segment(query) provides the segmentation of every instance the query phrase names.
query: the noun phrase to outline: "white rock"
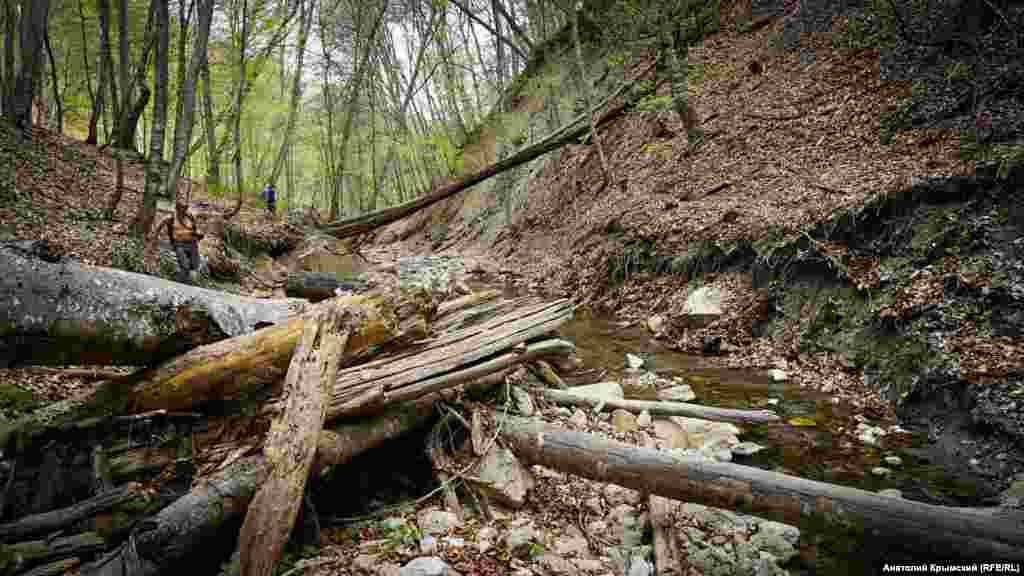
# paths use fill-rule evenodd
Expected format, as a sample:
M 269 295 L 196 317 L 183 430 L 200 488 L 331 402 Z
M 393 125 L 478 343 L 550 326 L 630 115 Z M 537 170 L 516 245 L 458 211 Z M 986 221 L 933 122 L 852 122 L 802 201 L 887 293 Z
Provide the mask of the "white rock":
M 871 469 L 871 473 L 876 476 L 883 477 L 888 476 L 891 472 L 891 470 L 887 468 L 878 466 L 880 467 L 874 467 Z
M 631 353 L 626 353 L 626 359 L 627 367 L 634 370 L 639 370 L 644 364 L 644 360 L 640 357 Z
M 778 368 L 774 368 L 769 371 L 769 376 L 773 382 L 782 382 L 788 380 L 788 374 L 783 370 Z
M 887 464 L 894 466 L 898 466 L 902 465 L 902 460 L 899 456 L 892 455 L 884 457 L 884 459 Z
M 643 410 L 637 418 L 637 425 L 642 428 L 645 428 L 651 425 L 652 419 L 650 412 L 647 410 Z

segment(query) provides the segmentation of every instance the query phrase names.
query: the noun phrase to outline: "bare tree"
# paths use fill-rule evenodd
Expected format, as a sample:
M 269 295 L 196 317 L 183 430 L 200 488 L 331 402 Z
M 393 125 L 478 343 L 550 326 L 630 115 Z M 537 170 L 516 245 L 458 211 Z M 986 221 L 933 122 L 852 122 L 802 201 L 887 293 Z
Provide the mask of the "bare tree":
M 163 154 L 164 131 L 166 126 L 168 86 L 169 15 L 168 0 L 155 0 L 157 39 L 155 57 L 155 92 L 152 125 L 150 132 L 150 147 L 147 166 L 146 184 L 141 207 L 133 224 L 133 232 L 135 236 L 143 238 L 148 234 L 156 215 L 156 200 L 163 182 L 163 173 L 161 169 Z
M 18 32 L 21 56 L 20 68 L 15 81 L 15 89 L 12 108 L 15 127 L 19 128 L 23 137 L 30 140 L 32 122 L 31 113 L 35 84 L 35 76 L 41 65 L 45 32 L 49 9 L 49 0 L 23 0 Z

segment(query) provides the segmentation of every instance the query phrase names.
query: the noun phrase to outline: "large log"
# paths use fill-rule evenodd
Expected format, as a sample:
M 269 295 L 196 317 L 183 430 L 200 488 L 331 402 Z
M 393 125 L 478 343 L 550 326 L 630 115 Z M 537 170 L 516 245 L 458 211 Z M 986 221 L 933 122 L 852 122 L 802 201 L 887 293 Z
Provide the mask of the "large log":
M 273 300 L 250 298 L 176 283 L 152 276 L 84 264 L 58 257 L 45 242 L 0 243 L 0 325 L 0 365 L 149 365 L 209 342 L 250 333 L 262 326 L 279 323 L 301 312 L 308 304 L 304 301 L 291 299 Z
M 281 382 L 308 315 L 304 315 L 253 333 L 200 347 L 151 369 L 139 376 L 130 396 L 129 405 L 133 411 L 165 410 L 185 410 L 204 402 L 242 396 L 246 391 Z M 432 295 L 419 288 L 400 292 L 392 291 L 342 297 L 315 305 L 345 306 L 365 320 L 358 333 L 352 335 L 349 345 L 359 350 L 352 357 L 369 354 L 371 349 L 392 342 L 418 339 L 426 336 L 428 323 L 436 308 Z
M 828 484 L 750 467 L 695 458 L 680 458 L 665 452 L 633 446 L 583 433 L 559 429 L 537 421 L 517 417 L 496 415 L 500 422 L 501 435 L 518 457 L 524 461 L 603 482 L 614 483 L 650 494 L 759 516 L 801 527 L 814 528 L 824 526 L 840 529 L 861 531 L 861 537 L 872 537 L 898 543 L 928 559 L 951 558 L 984 562 L 1024 561 L 1024 514 L 1020 511 L 945 507 L 885 496 L 853 488 Z
M 317 448 L 317 442 L 326 414 L 326 400 L 333 387 L 339 364 L 347 353 L 360 352 L 359 346 L 347 347 L 348 343 L 358 338 L 366 319 L 348 309 L 340 302 L 332 301 L 307 322 L 291 361 L 284 385 L 282 414 L 275 418 L 264 444 L 264 457 L 271 468 L 269 476 L 258 491 L 248 509 L 240 532 L 238 546 L 242 576 L 270 576 L 288 538 L 299 512 L 307 479 Z
M 312 302 L 317 302 L 335 297 L 339 291 L 358 293 L 364 292 L 373 288 L 373 284 L 365 278 L 341 278 L 334 274 L 329 273 L 300 271 L 289 273 L 285 283 L 286 296 L 307 299 Z

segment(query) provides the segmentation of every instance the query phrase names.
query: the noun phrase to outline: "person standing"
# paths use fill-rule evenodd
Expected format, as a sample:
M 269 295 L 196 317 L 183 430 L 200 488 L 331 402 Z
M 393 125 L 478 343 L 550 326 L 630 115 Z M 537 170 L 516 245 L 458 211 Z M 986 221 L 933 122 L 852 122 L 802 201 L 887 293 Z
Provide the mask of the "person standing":
M 187 207 L 178 206 L 173 215 L 161 223 L 161 227 L 165 227 L 175 253 L 179 266 L 177 280 L 182 283 L 191 284 L 193 277 L 192 272 L 198 270 L 200 262 L 198 243 L 204 236 L 199 230 L 195 217 Z
M 263 199 L 265 200 L 267 209 L 271 216 L 275 215 L 276 199 L 276 191 L 274 188 L 272 183 L 268 182 L 263 191 Z

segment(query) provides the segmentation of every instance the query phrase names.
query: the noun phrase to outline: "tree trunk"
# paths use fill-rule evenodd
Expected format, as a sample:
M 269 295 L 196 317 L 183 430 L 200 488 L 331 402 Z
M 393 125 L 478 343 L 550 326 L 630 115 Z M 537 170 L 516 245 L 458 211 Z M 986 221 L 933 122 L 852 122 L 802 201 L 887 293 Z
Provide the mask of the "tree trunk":
M 156 203 L 163 180 L 163 174 L 161 167 L 163 160 L 163 145 L 167 114 L 167 101 L 169 30 L 168 0 L 154 0 L 156 4 L 157 38 L 155 61 L 155 78 L 154 83 L 156 92 L 154 102 L 154 107 L 150 131 L 150 146 L 146 174 L 146 184 L 141 207 L 132 228 L 134 237 L 145 239 L 151 229 L 156 212 Z
M 207 56 L 204 60 L 202 69 L 203 91 L 203 121 L 206 133 L 208 162 L 207 167 L 207 185 L 220 186 L 220 158 L 215 135 L 216 127 L 213 108 L 210 83 L 209 60 Z
M 291 140 L 301 102 L 302 85 L 306 46 L 313 19 L 315 4 L 314 0 L 306 0 L 300 8 L 299 36 L 296 51 L 296 61 L 287 118 L 278 153 L 271 172 L 270 182 L 277 184 L 291 145 Z M 284 69 L 282 65 L 282 75 Z
M 13 110 L 15 79 L 15 41 L 17 22 L 17 14 L 16 5 L 13 0 L 4 0 L 5 25 L 4 38 L 4 74 L 0 88 L 0 95 L 3 114 L 13 120 Z
M 15 83 L 15 92 L 13 106 L 14 125 L 19 128 L 23 137 L 30 140 L 32 123 L 31 114 L 36 75 L 40 67 L 42 60 L 44 38 L 49 9 L 49 0 L 31 0 L 23 3 L 21 18 L 18 32 L 21 57 L 20 68 Z
M 307 299 L 314 303 L 337 296 L 336 290 L 351 292 L 365 292 L 374 286 L 365 279 L 357 278 L 341 278 L 331 273 L 307 272 L 293 272 L 288 275 L 285 285 L 285 294 L 290 297 Z
M 579 75 L 579 81 L 585 105 L 587 110 L 592 110 L 592 87 L 584 62 L 579 30 L 580 24 L 584 17 L 581 1 L 569 17 L 573 20 L 571 28 L 575 52 L 575 57 Z M 597 131 L 593 113 L 588 113 L 588 120 L 590 127 L 590 135 L 597 150 L 603 181 L 600 188 L 602 190 L 611 182 L 611 176 L 601 139 Z
M 119 100 L 119 95 L 112 54 L 110 35 L 111 9 L 109 0 L 97 0 L 97 9 L 100 19 L 101 41 L 100 51 L 101 67 L 101 73 L 106 76 L 103 80 L 109 92 L 112 111 L 113 124 L 106 127 L 111 135 L 109 141 L 116 141 L 116 135 L 120 118 L 121 104 Z
M 235 113 L 233 125 L 233 131 L 235 147 L 233 161 L 235 176 L 235 185 L 237 189 L 237 198 L 235 208 L 225 217 L 230 220 L 241 210 L 244 186 L 241 158 L 241 127 L 242 103 L 246 88 L 247 76 L 246 61 L 246 53 L 248 34 L 248 0 L 242 0 L 241 7 L 241 31 L 239 45 L 239 73 L 237 89 L 235 96 Z
M 351 359 L 350 354 L 359 352 L 358 348 L 349 346 L 350 339 L 358 336 L 363 327 L 359 317 L 350 313 L 341 301 L 336 301 L 319 310 L 306 324 L 292 357 L 285 381 L 282 398 L 283 410 L 274 420 L 264 443 L 264 457 L 271 470 L 248 508 L 239 536 L 240 567 L 242 576 L 272 576 L 275 562 L 279 559 L 299 511 L 326 413 L 326 405 L 339 364 Z
M 601 482 L 613 483 L 649 494 L 751 514 L 809 529 L 822 525 L 834 528 L 853 528 L 862 532 L 861 537 L 881 538 L 935 558 L 977 559 L 986 562 L 1024 561 L 1024 513 L 1004 509 L 969 509 L 930 505 L 852 488 L 827 484 L 746 466 L 691 458 L 677 458 L 667 453 L 603 439 L 589 434 L 565 430 L 522 418 L 495 415 L 501 421 L 500 434 L 519 458 L 529 464 L 536 464 Z
M 442 188 L 423 195 L 409 202 L 368 214 L 329 224 L 323 228 L 337 238 L 345 238 L 363 234 L 406 217 L 507 170 L 514 168 L 579 139 L 593 128 L 585 122 L 592 109 L 583 114 L 538 142 L 492 165 L 485 167 L 480 170 Z M 594 127 L 598 127 L 623 115 L 634 103 L 636 99 L 632 99 L 615 107 L 602 115 Z M 617 91 L 600 103 L 595 108 L 603 107 L 609 101 L 624 92 L 633 82 L 623 84 Z M 642 78 L 653 65 L 639 74 L 637 78 Z
M 32 243 L 28 249 L 16 245 L 0 244 L 0 300 L 9 304 L 0 309 L 0 363 L 52 365 L 85 364 L 112 365 L 146 365 L 220 338 L 248 334 L 259 326 L 280 322 L 293 316 L 301 300 L 265 300 L 222 293 L 167 281 L 156 277 L 50 258 L 45 261 L 34 255 L 42 253 L 44 243 Z
M 58 134 L 63 132 L 63 108 L 62 97 L 59 89 L 59 85 L 55 60 L 50 40 L 49 27 L 47 26 L 45 32 L 44 40 L 49 60 L 51 73 L 51 80 L 57 119 L 56 126 Z
M 345 118 L 342 128 L 342 134 L 338 152 L 338 163 L 335 176 L 339 179 L 345 178 L 346 150 L 352 131 L 353 122 L 356 115 L 358 98 L 369 61 L 377 31 L 384 19 L 388 4 L 386 0 L 378 0 L 378 10 L 368 32 L 354 73 L 348 83 L 348 96 L 345 108 Z M 332 200 L 331 207 L 330 219 L 335 220 L 338 216 L 337 210 L 338 206 L 337 200 Z
M 182 210 L 184 205 L 177 192 L 177 186 L 189 149 L 194 119 L 196 85 L 198 80 L 199 71 L 206 57 L 208 43 L 213 15 L 214 0 L 198 0 L 197 13 L 197 29 L 193 44 L 193 50 L 181 94 L 181 113 L 176 119 L 173 155 L 168 176 L 164 185 L 169 194 L 175 198 L 177 209 Z

